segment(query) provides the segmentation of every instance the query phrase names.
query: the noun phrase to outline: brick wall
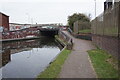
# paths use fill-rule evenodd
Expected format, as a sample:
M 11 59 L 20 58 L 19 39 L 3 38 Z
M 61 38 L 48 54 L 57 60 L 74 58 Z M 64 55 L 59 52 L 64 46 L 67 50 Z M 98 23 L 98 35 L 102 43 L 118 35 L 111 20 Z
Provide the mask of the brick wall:
M 0 26 L 2 26 L 6 29 L 4 30 L 9 30 L 9 16 L 6 15 L 2 13 L 0 13 Z
M 2 18 L 2 26 L 5 28 L 7 29 L 5 30 L 9 30 L 9 17 L 5 15 L 3 15 Z
M 2 14 L 0 14 L 0 26 L 2 26 Z
M 118 57 L 120 53 L 119 54 L 119 50 L 120 46 L 119 48 L 120 44 L 119 46 L 120 40 L 120 39 L 115 37 L 103 36 L 97 35 L 93 35 L 92 39 L 94 43 L 102 49 L 103 49 L 112 55 L 118 58 Z

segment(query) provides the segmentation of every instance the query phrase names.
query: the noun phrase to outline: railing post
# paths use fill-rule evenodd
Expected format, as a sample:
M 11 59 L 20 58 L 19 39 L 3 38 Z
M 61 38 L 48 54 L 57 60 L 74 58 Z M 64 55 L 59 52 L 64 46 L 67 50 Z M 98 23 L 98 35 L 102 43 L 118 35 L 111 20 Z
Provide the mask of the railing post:
M 119 9 L 118 13 L 119 11 L 118 20 L 118 38 L 120 38 L 120 0 L 119 2 Z

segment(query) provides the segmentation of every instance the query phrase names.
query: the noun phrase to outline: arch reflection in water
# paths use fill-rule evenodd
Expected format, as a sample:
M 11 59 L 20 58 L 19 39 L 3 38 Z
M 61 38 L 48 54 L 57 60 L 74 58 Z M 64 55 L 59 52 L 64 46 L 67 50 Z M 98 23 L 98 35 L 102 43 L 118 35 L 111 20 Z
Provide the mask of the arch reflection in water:
M 9 42 L 3 43 L 3 51 L 2 56 L 3 58 L 2 63 L 3 61 L 2 74 L 3 78 L 34 78 L 42 71 L 46 68 L 51 61 L 52 60 L 57 56 L 60 51 L 60 48 L 59 48 L 57 43 L 56 43 L 54 38 L 50 38 L 44 37 L 43 38 L 34 40 L 23 41 L 19 41 Z

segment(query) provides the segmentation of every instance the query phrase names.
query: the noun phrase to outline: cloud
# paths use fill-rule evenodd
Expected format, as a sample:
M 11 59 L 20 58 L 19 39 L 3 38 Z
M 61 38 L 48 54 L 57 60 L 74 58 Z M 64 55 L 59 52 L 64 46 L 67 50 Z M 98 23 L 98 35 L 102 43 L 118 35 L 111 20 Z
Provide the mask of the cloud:
M 94 0 L 1 0 L 1 2 L 93 2 Z M 104 0 L 96 0 L 97 2 L 106 1 Z
M 4 0 L 2 3 L 2 7 L 1 11 L 5 13 L 10 16 L 10 22 L 25 23 L 31 23 L 31 19 L 33 19 L 33 22 L 36 23 L 62 23 L 67 24 L 67 18 L 70 14 L 71 15 L 76 12 L 79 13 L 83 13 L 87 14 L 91 13 L 92 15 L 92 20 L 94 17 L 95 8 L 94 10 L 95 7 L 94 4 L 94 0 L 68 0 L 70 1 L 66 0 L 48 0 L 50 1 L 46 0 L 38 0 L 40 1 L 36 0 L 25 0 L 25 3 L 23 0 L 19 0 L 22 2 L 20 2 L 17 0 Z M 97 0 L 97 14 L 98 16 L 101 12 L 102 14 L 103 8 L 103 2 L 98 2 Z M 12 1 L 14 2 L 11 2 Z

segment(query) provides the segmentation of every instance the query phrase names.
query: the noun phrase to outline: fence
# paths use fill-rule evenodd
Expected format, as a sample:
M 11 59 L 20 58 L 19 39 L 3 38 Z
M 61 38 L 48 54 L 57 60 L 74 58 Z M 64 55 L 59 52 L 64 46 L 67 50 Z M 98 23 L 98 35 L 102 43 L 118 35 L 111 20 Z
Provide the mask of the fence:
M 119 21 L 120 17 L 119 19 L 120 14 L 119 16 L 120 12 L 119 11 L 120 11 L 120 10 L 119 10 L 120 6 L 115 7 L 114 9 L 110 10 L 110 9 L 105 11 L 105 12 L 100 15 L 101 16 L 96 17 L 96 19 L 92 21 L 92 32 L 93 34 L 102 35 L 111 36 L 118 37 L 119 35 L 118 29 L 120 21 L 119 23 Z
M 78 33 L 80 30 L 89 29 L 91 28 L 91 24 L 88 22 L 77 21 L 74 23 L 74 27 L 73 30 L 74 28 L 74 33 Z
M 92 24 L 92 29 L 93 39 L 92 37 L 93 42 L 101 48 L 105 50 L 106 50 L 113 55 L 118 57 L 119 49 L 118 50 L 119 46 L 118 48 L 119 44 L 118 44 L 120 41 L 119 37 L 120 39 L 120 2 L 118 2 L 117 5 L 114 6 L 114 8 L 112 8 L 105 10 L 102 14 L 97 17 L 91 22 Z
M 66 42 L 68 42 L 71 38 L 63 32 L 61 31 L 59 31 L 59 37 L 65 41 Z
M 59 39 L 60 37 L 63 41 L 64 40 L 65 43 L 66 41 L 66 45 L 67 49 L 70 49 L 71 50 L 73 46 L 73 42 L 72 38 L 63 32 L 61 31 L 60 30 L 58 36 L 59 34 Z

